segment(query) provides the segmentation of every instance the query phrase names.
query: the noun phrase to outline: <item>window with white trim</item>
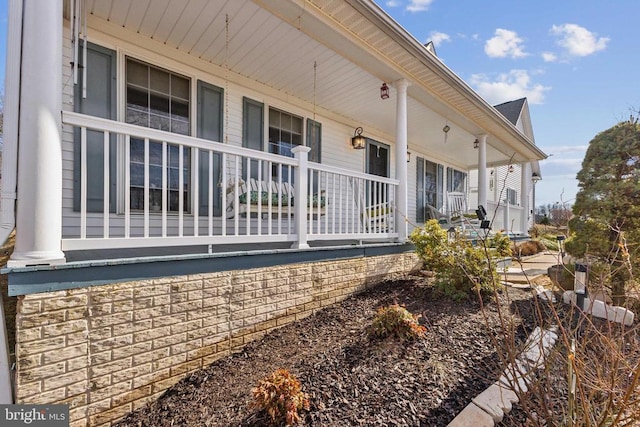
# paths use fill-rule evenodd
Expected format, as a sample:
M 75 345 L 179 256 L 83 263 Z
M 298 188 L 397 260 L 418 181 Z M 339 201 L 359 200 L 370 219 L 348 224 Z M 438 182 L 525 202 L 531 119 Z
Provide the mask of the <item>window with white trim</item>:
M 127 57 L 126 62 L 126 122 L 137 125 L 185 135 L 190 135 L 190 79 L 163 69 Z M 166 163 L 167 189 L 167 211 L 179 211 L 180 177 L 182 173 L 183 197 L 183 211 L 188 212 L 190 208 L 191 185 L 190 181 L 191 157 L 190 149 L 167 144 Z M 144 140 L 132 138 L 130 144 L 130 205 L 132 210 L 144 210 Z M 162 192 L 163 156 L 162 142 L 149 141 L 149 207 L 151 211 L 161 209 Z M 180 169 L 180 151 L 182 151 L 182 169 Z
M 448 167 L 447 170 L 447 192 L 461 192 L 466 193 L 467 189 L 467 173 Z
M 506 201 L 507 201 L 509 205 L 517 205 L 518 203 L 518 194 L 517 190 L 511 188 L 507 188 L 506 191 Z

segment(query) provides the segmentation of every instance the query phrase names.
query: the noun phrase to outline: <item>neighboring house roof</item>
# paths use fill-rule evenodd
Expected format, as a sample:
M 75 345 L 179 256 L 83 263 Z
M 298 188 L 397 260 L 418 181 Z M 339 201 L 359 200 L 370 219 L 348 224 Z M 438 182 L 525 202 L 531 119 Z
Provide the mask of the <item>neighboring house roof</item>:
M 525 97 L 519 99 L 502 103 L 493 107 L 497 110 L 535 144 L 527 98 Z M 531 161 L 532 172 L 538 179 L 542 178 L 538 160 Z
M 434 43 L 431 40 L 424 45 L 427 50 L 435 56 L 437 57 L 438 56 L 436 50 Z
M 520 118 L 526 98 L 523 98 L 515 100 L 506 102 L 493 106 L 504 116 L 515 126 Z

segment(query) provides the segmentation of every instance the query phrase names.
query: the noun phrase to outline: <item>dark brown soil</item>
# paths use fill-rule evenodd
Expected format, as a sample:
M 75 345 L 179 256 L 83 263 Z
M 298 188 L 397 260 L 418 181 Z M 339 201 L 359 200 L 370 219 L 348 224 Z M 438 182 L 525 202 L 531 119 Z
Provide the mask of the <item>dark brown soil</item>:
M 511 289 L 498 295 L 498 302 L 485 300 L 484 309 L 475 301 L 455 302 L 438 294 L 423 277 L 414 276 L 401 280 L 386 282 L 304 319 L 274 331 L 261 340 L 247 345 L 243 350 L 190 375 L 170 389 L 156 401 L 127 416 L 118 426 L 261 426 L 267 424 L 265 414 L 250 407 L 251 389 L 263 377 L 279 368 L 287 368 L 299 378 L 310 400 L 311 409 L 303 414 L 303 425 L 311 426 L 445 426 L 477 395 L 497 379 L 503 367 L 495 347 L 503 341 L 501 322 L 507 322 L 515 332 L 516 341 L 522 341 L 533 326 L 534 309 L 530 292 Z M 420 323 L 427 327 L 426 338 L 406 342 L 391 338 L 381 339 L 369 338 L 368 329 L 377 308 L 394 302 L 403 303 L 410 312 L 421 315 Z

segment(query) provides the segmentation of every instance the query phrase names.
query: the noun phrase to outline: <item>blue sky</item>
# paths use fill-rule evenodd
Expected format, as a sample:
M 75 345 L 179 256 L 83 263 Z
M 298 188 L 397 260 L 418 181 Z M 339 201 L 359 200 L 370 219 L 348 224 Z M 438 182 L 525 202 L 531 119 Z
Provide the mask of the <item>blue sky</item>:
M 576 174 L 579 170 L 589 141 L 598 133 L 629 117 L 632 111 L 640 110 L 640 79 L 637 71 L 640 64 L 637 30 L 637 0 L 539 0 L 535 1 L 513 0 L 494 0 L 483 2 L 472 0 L 377 0 L 378 4 L 421 42 L 434 41 L 438 56 L 456 73 L 493 105 L 526 96 L 529 101 L 536 143 L 551 157 L 541 163 L 543 179 L 536 187 L 536 205 L 563 201 L 572 203 L 577 191 Z
M 632 110 L 640 110 L 640 81 L 637 70 L 640 65 L 637 31 L 637 0 L 546 0 L 528 1 L 520 0 L 479 2 L 474 0 L 379 0 L 378 4 L 421 42 L 435 41 L 438 55 L 447 65 L 493 105 L 526 96 L 529 100 L 536 142 L 551 158 L 541 163 L 543 180 L 536 185 L 537 205 L 563 201 L 571 203 L 577 190 L 576 174 L 580 167 L 588 142 L 599 132 L 628 117 Z M 7 0 L 0 0 L 0 80 L 4 86 L 7 17 Z

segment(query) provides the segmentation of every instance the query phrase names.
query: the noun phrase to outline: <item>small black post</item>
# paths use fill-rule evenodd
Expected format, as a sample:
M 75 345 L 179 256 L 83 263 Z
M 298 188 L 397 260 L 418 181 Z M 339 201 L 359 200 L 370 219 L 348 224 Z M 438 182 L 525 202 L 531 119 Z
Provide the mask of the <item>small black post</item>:
M 565 254 L 564 250 L 564 246 L 565 236 L 563 235 L 557 235 L 557 240 L 560 253 L 561 257 L 561 261 L 563 259 Z

